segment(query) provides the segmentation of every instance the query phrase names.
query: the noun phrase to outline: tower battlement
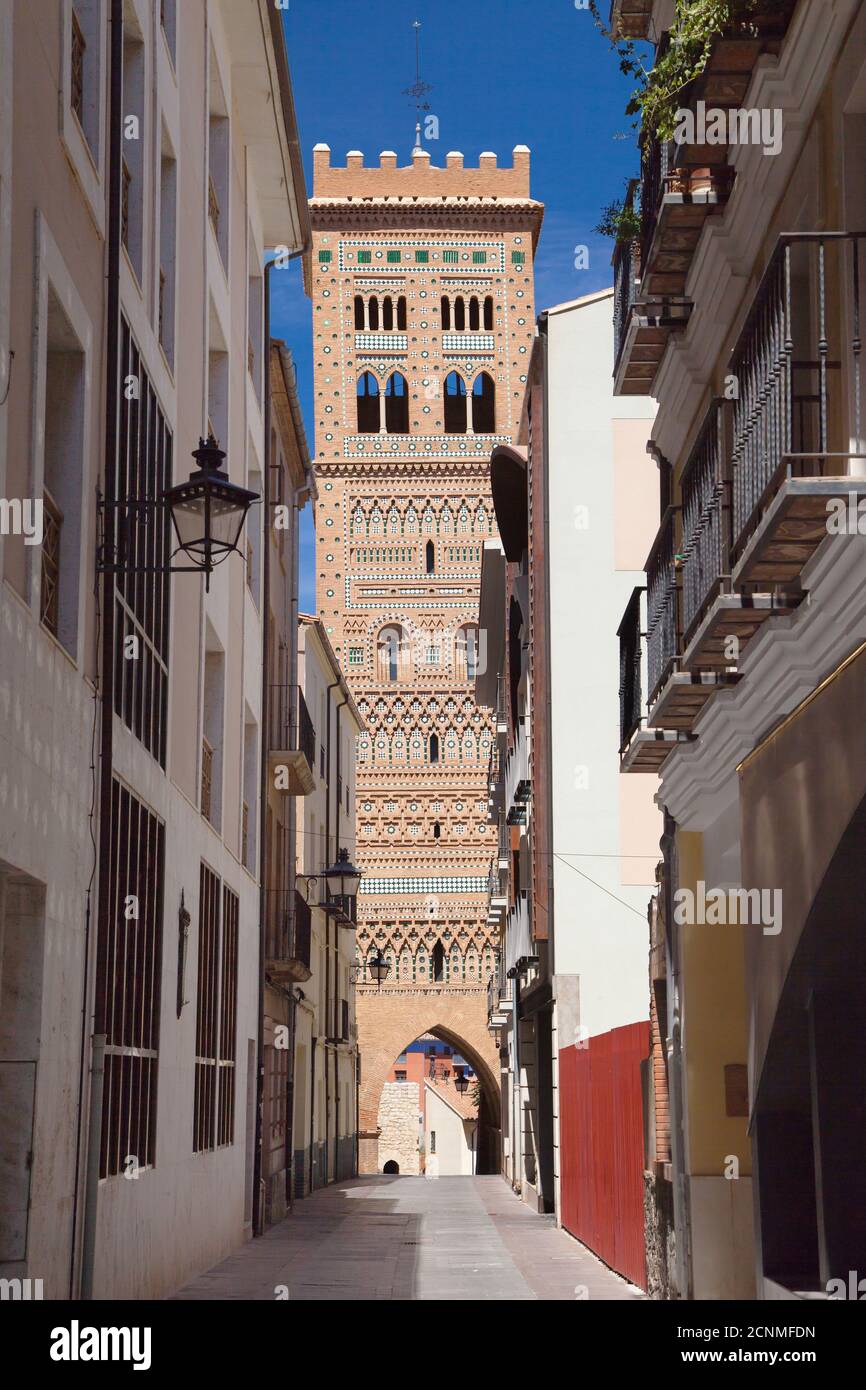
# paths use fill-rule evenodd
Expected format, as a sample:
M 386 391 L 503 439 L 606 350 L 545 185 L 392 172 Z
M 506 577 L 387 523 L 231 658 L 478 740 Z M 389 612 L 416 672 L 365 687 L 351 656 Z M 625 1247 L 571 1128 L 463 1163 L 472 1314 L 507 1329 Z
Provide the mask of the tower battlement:
M 410 164 L 398 166 L 396 152 L 382 151 L 378 165 L 365 165 L 363 152 L 348 151 L 345 166 L 331 166 L 331 150 L 327 144 L 317 144 L 313 152 L 313 197 L 319 198 L 452 197 L 481 197 L 507 200 L 530 198 L 530 150 L 522 144 L 513 148 L 511 165 L 499 167 L 496 153 L 482 152 L 477 166 L 465 166 L 462 152 L 448 152 L 444 166 L 433 165 L 429 150 L 415 150 Z

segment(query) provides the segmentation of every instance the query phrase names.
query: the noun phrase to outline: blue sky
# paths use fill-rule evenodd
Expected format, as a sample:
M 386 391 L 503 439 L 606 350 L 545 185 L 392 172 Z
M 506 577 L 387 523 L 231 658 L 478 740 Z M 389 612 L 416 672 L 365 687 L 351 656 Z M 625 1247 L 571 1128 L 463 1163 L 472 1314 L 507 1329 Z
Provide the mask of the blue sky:
M 625 180 L 637 172 L 635 136 L 624 110 L 632 85 L 587 10 L 577 9 L 571 0 L 347 0 L 291 0 L 284 20 L 308 189 L 312 193 L 312 148 L 320 140 L 330 145 L 333 164 L 344 164 L 346 151 L 359 148 L 373 165 L 382 149 L 395 149 L 400 163 L 408 163 L 414 136 L 414 109 L 402 90 L 415 82 L 414 19 L 421 20 L 423 78 L 433 87 L 426 99 L 439 122 L 439 140 L 427 142 L 433 164 L 442 164 L 448 150 L 462 150 L 467 165 L 476 164 L 481 150 L 493 150 L 505 165 L 515 144 L 528 144 L 532 154 L 532 195 L 547 206 L 535 268 L 537 310 L 595 291 L 611 283 L 611 243 L 591 232 L 604 205 L 622 195 Z M 287 341 L 295 357 L 309 443 L 313 447 L 311 312 L 297 263 L 273 279 L 272 329 Z M 304 514 L 301 601 L 307 611 L 315 611 L 313 523 L 309 507 Z M 588 246 L 589 268 L 574 269 L 574 247 Z M 599 5 L 606 17 L 607 0 Z

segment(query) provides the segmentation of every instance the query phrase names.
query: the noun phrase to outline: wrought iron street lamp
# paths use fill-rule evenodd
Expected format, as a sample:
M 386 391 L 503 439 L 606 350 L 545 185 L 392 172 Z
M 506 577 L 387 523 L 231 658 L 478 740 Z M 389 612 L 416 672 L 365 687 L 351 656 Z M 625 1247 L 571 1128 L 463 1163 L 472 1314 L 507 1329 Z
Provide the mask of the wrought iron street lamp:
M 454 1083 L 457 1092 L 462 1095 L 468 1090 L 469 1085 L 469 1081 L 465 1073 L 465 1068 L 455 1068 Z
M 381 983 L 387 976 L 390 971 L 390 964 L 385 958 L 381 948 L 378 948 L 375 955 L 367 963 L 367 967 L 377 984 L 377 988 L 381 988 Z
M 363 872 L 351 863 L 347 849 L 341 848 L 338 852 L 336 861 L 317 875 L 304 875 L 308 894 L 316 882 L 324 881 L 326 895 L 324 900 L 314 905 L 329 915 L 334 916 L 341 925 L 354 928 L 356 924 L 354 919 L 353 904 Z
M 210 434 L 193 453 L 197 468 L 187 481 L 168 488 L 155 498 L 125 496 L 111 502 L 99 495 L 98 503 L 101 519 L 111 510 L 107 541 L 100 540 L 98 568 L 100 573 L 147 574 L 194 572 L 205 574 L 207 589 L 212 570 L 238 549 L 238 543 L 250 505 L 259 500 L 258 494 L 231 482 L 226 471 L 221 467 L 226 455 Z M 149 564 L 135 564 L 133 558 L 147 552 L 147 546 L 138 534 L 138 527 L 149 527 L 154 513 L 160 512 L 164 522 L 167 507 L 178 543 L 168 560 Z M 193 563 L 180 566 L 171 562 L 180 552 Z
M 209 435 L 192 454 L 198 468 L 186 482 L 175 485 L 163 493 L 162 500 L 169 509 L 179 547 L 208 578 L 214 567 L 238 549 L 238 542 L 249 507 L 257 498 L 257 494 L 230 481 L 227 473 L 221 466 L 227 454 L 219 447 L 213 435 Z

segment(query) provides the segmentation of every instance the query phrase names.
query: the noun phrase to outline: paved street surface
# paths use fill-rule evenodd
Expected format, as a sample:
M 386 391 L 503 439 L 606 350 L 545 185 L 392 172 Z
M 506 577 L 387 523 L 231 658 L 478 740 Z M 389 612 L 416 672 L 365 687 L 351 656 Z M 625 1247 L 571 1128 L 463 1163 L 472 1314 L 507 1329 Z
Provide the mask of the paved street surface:
M 175 1298 L 201 1300 L 274 1300 L 277 1286 L 286 1286 L 290 1300 L 576 1300 L 622 1300 L 642 1298 L 641 1292 L 615 1275 L 575 1240 L 556 1228 L 553 1217 L 533 1214 L 498 1176 L 434 1178 L 382 1175 L 355 1179 L 323 1189 L 297 1203 L 289 1218 L 182 1288 Z

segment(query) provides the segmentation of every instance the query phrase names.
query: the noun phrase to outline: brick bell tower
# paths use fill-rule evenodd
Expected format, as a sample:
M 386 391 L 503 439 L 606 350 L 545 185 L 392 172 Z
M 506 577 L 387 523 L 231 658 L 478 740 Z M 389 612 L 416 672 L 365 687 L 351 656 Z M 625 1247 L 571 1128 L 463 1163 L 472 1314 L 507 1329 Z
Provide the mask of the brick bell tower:
M 487 649 L 477 625 L 482 546 L 497 534 L 488 478 L 491 449 L 517 435 L 534 332 L 533 259 L 544 208 L 530 198 L 530 151 L 518 145 L 511 167 L 499 168 L 495 154 L 481 154 L 478 167 L 465 168 L 462 153 L 449 153 L 442 168 L 417 146 L 408 166 L 398 167 L 395 153 L 382 152 L 378 167 L 365 167 L 362 153 L 349 152 L 345 167 L 331 167 L 328 145 L 314 148 L 313 254 L 317 502 L 317 607 L 369 729 L 358 747 L 358 859 L 366 874 L 358 901 L 358 1021 L 361 1062 L 360 1171 L 377 1172 L 377 1116 L 382 1087 L 396 1056 L 419 1035 L 430 1031 L 450 1042 L 474 1064 L 482 1081 L 481 1129 L 498 1129 L 499 1061 L 486 1026 L 486 981 L 494 965 L 494 941 L 487 922 L 487 876 L 495 850 L 495 829 L 487 823 L 487 774 L 493 739 L 490 716 L 474 702 L 474 674 Z M 379 947 L 391 966 L 379 990 L 363 964 Z M 480 1137 L 479 1172 L 486 1165 Z

